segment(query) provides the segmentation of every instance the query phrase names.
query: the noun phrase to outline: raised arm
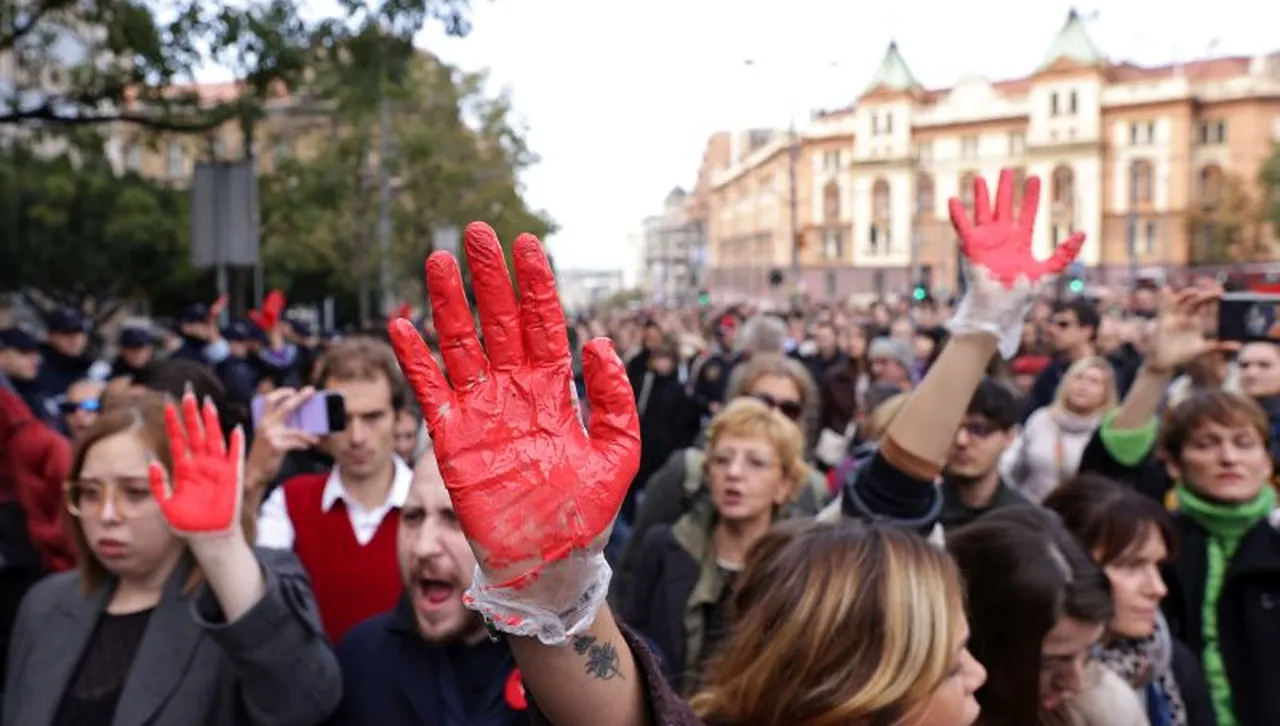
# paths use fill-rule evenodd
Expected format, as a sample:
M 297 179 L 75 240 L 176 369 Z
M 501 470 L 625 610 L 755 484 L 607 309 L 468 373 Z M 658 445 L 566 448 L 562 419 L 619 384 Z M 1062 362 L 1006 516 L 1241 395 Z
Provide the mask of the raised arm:
M 1007 359 L 1016 353 L 1024 318 L 1040 292 L 1078 255 L 1085 236 L 1078 232 L 1059 246 L 1049 260 L 1037 260 L 1032 252 L 1032 236 L 1040 192 L 1040 180 L 1033 176 L 1025 183 L 1021 213 L 1015 217 L 1013 200 L 1014 184 L 1012 170 L 1003 170 L 1000 177 L 993 213 L 987 184 L 981 177 L 975 180 L 973 221 L 958 198 L 950 199 L 950 214 L 965 259 L 966 293 L 949 325 L 953 335 L 915 392 L 886 431 L 881 447 L 884 459 L 895 468 L 920 481 L 931 481 L 941 470 L 957 430 L 992 357 L 998 350 Z
M 459 522 L 479 563 L 465 602 L 484 616 L 491 627 L 506 634 L 534 704 L 558 726 L 647 724 L 649 709 L 633 652 L 605 604 L 611 572 L 601 553 L 627 490 L 640 464 L 639 418 L 624 366 L 608 340 L 594 339 L 583 349 L 583 370 L 591 414 L 588 431 L 579 420 L 571 395 L 572 371 L 565 321 L 552 273 L 539 240 L 524 234 L 514 242 L 514 265 L 521 296 L 518 302 L 496 234 L 486 225 L 474 223 L 466 229 L 465 246 L 486 347 L 481 349 L 455 258 L 435 252 L 426 263 L 426 279 L 449 381 L 410 322 L 394 320 L 389 328 L 392 345 L 421 406 Z

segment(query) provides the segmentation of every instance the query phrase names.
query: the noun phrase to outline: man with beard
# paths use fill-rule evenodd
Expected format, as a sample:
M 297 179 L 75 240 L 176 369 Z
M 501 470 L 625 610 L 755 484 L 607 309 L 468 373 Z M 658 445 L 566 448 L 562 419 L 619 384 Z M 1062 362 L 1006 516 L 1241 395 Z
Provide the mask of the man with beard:
M 344 678 L 343 701 L 329 726 L 469 724 L 473 726 L 506 726 L 529 723 L 522 685 L 506 640 L 490 640 L 481 615 L 463 606 L 462 595 L 471 584 L 476 561 L 457 520 L 433 452 L 420 457 L 404 504 L 397 533 L 397 553 L 405 591 L 392 611 L 368 619 L 350 631 L 337 649 Z
M 1030 505 L 1030 501 L 1006 485 L 999 475 L 999 464 L 1002 453 L 1013 443 L 1019 432 L 1018 420 L 1020 412 L 1018 398 L 1011 388 L 991 378 L 982 378 L 972 398 L 965 416 L 956 432 L 942 475 L 942 510 L 939 520 L 945 531 L 970 523 L 989 511 L 1005 506 Z

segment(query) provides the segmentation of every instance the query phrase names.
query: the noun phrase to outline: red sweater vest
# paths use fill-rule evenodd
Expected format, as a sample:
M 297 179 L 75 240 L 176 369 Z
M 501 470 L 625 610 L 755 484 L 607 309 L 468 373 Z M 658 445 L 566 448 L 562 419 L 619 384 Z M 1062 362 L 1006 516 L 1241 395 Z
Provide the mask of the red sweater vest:
M 309 575 L 325 630 L 333 643 L 338 643 L 347 631 L 365 619 L 392 609 L 402 593 L 403 585 L 397 557 L 397 532 L 400 515 L 399 509 L 392 510 L 382 520 L 373 539 L 367 545 L 361 545 L 355 536 L 345 503 L 339 499 L 328 512 L 322 511 L 321 505 L 328 474 L 295 476 L 283 484 L 287 512 L 295 533 L 294 550 Z

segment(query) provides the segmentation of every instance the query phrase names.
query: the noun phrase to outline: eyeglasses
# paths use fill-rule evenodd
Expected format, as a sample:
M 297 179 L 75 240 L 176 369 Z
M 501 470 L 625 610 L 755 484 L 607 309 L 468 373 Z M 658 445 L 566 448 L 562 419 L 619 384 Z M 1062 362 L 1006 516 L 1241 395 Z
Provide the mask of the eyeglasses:
M 977 438 L 984 438 L 996 432 L 999 428 L 997 425 L 989 421 L 981 419 L 971 419 L 962 422 L 959 428 L 967 433 L 969 436 Z
M 120 516 L 127 518 L 133 517 L 145 510 L 153 500 L 148 476 L 126 477 L 106 481 L 96 480 L 71 481 L 65 485 L 66 507 L 69 513 L 78 518 L 101 516 L 109 500 L 112 505 L 112 509 Z
M 82 401 L 76 401 L 66 400 L 59 402 L 58 406 L 59 410 L 62 415 L 69 415 L 77 411 L 83 411 L 93 413 L 100 411 L 100 401 L 97 399 L 89 399 Z
M 798 421 L 803 414 L 803 407 L 800 402 L 792 400 L 779 400 L 767 394 L 756 394 L 751 397 L 773 409 L 777 410 L 785 416 L 793 421 Z

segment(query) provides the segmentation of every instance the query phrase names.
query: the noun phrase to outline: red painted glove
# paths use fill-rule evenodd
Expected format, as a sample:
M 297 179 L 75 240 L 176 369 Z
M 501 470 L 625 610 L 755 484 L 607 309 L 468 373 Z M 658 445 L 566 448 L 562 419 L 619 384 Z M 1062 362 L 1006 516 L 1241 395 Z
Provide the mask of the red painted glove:
M 961 199 L 951 198 L 949 208 L 953 226 L 960 240 L 962 254 L 968 263 L 965 267 L 967 291 L 948 326 L 954 332 L 986 332 L 999 337 L 1001 354 L 1008 359 L 1016 353 L 1021 334 L 1022 321 L 1042 290 L 1077 257 L 1085 240 L 1084 233 L 1076 233 L 1058 246 L 1049 260 L 1037 260 L 1032 251 L 1032 238 L 1040 195 L 1040 179 L 1032 175 L 1025 183 L 1021 212 L 1016 220 L 1013 213 L 1013 175 L 1011 169 L 1001 171 L 993 216 L 987 183 L 980 177 L 974 181 L 974 222 L 970 222 Z
M 476 222 L 466 228 L 465 241 L 487 352 L 478 341 L 456 260 L 446 252 L 433 253 L 426 264 L 426 280 L 449 382 L 410 321 L 401 319 L 390 323 L 390 340 L 424 413 L 442 473 L 460 523 L 478 558 L 477 580 L 468 594 L 469 603 L 502 630 L 558 643 L 589 626 L 607 592 L 609 571 L 600 552 L 640 462 L 639 419 L 624 367 L 608 339 L 594 339 L 583 348 L 583 368 L 592 415 L 588 432 L 581 425 L 572 395 L 572 368 L 565 321 L 552 272 L 537 238 L 523 234 L 515 241 L 514 260 L 522 300 L 517 301 L 497 237 L 489 226 Z
M 173 403 L 166 403 L 165 424 L 173 463 L 172 480 L 159 462 L 153 460 L 148 468 L 152 492 L 172 530 L 181 536 L 217 535 L 235 531 L 239 526 L 239 516 L 243 493 L 244 433 L 238 426 L 232 433 L 229 446 L 224 443 L 217 410 L 210 400 L 206 400 L 201 410 L 193 393 L 188 392 L 182 399 L 183 412 L 181 420 Z

